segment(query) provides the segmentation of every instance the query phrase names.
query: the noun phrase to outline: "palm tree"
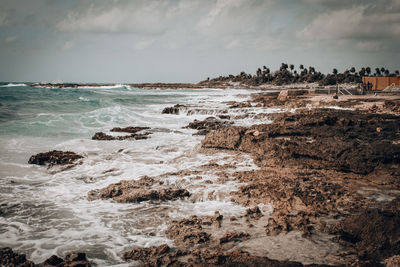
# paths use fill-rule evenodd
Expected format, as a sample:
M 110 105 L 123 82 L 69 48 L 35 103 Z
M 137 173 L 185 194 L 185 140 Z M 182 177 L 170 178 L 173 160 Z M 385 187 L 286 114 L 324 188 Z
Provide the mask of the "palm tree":
M 351 67 L 350 71 L 351 73 L 355 73 L 356 71 L 355 67 Z
M 333 74 L 337 75 L 338 73 L 338 71 L 335 67 L 332 72 Z
M 395 73 L 397 75 L 399 75 L 399 70 L 396 70 Z
M 380 70 L 382 74 L 383 73 L 385 72 L 385 68 L 383 67 L 382 66 Z
M 368 73 L 368 77 L 371 73 L 371 68 L 370 67 L 366 67 L 366 70 L 365 68 L 367 75 Z
M 379 68 L 375 68 L 375 72 L 376 76 L 380 76 L 381 74 L 381 72 Z
M 302 70 L 304 69 L 304 65 L 302 64 L 301 63 L 299 67 L 301 71 Z
M 390 73 L 388 69 L 387 68 L 384 72 L 385 76 L 389 76 Z
M 289 66 L 291 71 L 292 73 L 294 69 L 294 65 L 293 64 L 289 64 L 291 65 Z
M 359 72 L 360 77 L 361 76 L 365 76 L 366 70 L 363 66 Z

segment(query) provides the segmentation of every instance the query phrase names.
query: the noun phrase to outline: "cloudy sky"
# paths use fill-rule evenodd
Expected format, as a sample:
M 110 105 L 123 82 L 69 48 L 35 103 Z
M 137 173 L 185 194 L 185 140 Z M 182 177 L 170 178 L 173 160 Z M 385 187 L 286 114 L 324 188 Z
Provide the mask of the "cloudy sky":
M 0 81 L 92 82 L 197 82 L 203 79 L 243 71 L 254 73 L 257 67 L 266 65 L 275 70 L 282 62 L 312 66 L 326 73 L 337 67 L 341 71 L 354 66 L 386 67 L 394 71 L 400 68 L 400 0 L 163 0 L 0 0 Z

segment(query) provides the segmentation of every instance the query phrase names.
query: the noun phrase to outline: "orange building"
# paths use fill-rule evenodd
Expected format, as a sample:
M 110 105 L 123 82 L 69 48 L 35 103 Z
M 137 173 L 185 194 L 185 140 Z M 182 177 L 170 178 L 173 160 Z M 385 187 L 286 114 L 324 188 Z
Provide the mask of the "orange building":
M 368 84 L 370 90 L 383 90 L 389 86 L 393 85 L 397 87 L 400 87 L 400 75 L 396 75 L 398 76 L 390 77 L 368 76 L 364 76 L 362 79 L 363 83 L 367 89 Z

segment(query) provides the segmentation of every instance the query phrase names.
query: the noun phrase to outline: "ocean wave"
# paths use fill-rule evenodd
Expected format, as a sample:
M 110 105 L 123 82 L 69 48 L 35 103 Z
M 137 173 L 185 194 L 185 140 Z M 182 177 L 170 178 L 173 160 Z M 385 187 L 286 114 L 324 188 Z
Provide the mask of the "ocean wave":
M 6 85 L 1 85 L 0 87 L 24 87 L 29 85 L 22 83 L 10 83 Z

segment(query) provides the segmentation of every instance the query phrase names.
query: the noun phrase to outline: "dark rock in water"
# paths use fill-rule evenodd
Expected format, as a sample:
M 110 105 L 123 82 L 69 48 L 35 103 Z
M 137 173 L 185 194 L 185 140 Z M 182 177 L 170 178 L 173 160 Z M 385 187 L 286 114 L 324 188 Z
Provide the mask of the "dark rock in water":
M 17 266 L 20 267 L 31 267 L 35 266 L 33 262 L 27 260 L 25 255 L 21 254 L 14 253 L 11 248 L 5 247 L 7 248 L 1 248 L 0 251 L 0 266 L 11 267 Z
M 60 264 L 64 261 L 63 259 L 55 255 L 53 255 L 41 264 L 44 266 L 56 266 Z
M 155 183 L 153 179 L 148 177 L 144 177 L 139 180 L 135 181 L 136 180 L 129 181 L 123 180 L 118 183 L 109 185 L 108 187 L 98 190 L 93 190 L 88 193 L 88 200 L 105 199 L 111 198 L 116 201 L 125 203 L 128 202 L 141 202 L 150 200 L 159 201 L 175 200 L 181 198 L 190 196 L 190 193 L 185 189 L 176 188 L 170 187 L 166 188 L 162 188 L 158 186 L 153 186 Z
M 29 164 L 46 165 L 44 164 L 56 165 L 60 165 L 71 164 L 75 161 L 84 157 L 73 152 L 67 151 L 68 152 L 53 150 L 53 151 L 45 152 L 46 153 L 41 153 L 31 156 L 28 162 Z
M 205 135 L 211 131 L 214 130 L 233 124 L 233 122 L 231 122 L 219 120 L 214 117 L 209 117 L 201 121 L 195 120 L 185 127 L 185 128 L 189 128 L 199 130 L 197 134 L 198 135 Z
M 117 127 L 116 127 L 112 129 L 111 128 L 111 132 L 122 132 L 131 133 L 133 134 L 138 132 L 144 130 L 150 129 L 150 127 L 134 127 L 130 126 L 128 127 L 123 128 Z
M 63 264 L 61 264 L 61 266 L 78 267 L 89 267 L 91 266 L 86 257 L 86 254 L 84 253 L 74 252 L 66 255 Z
M 172 107 L 167 107 L 163 109 L 162 114 L 173 114 L 178 115 L 179 113 L 180 108 L 185 107 L 185 105 L 182 105 L 178 104 Z
M 150 138 L 147 136 L 151 134 L 150 133 L 146 133 L 140 134 L 133 133 L 129 135 L 123 136 L 114 136 L 108 135 L 102 132 L 97 132 L 92 138 L 92 140 L 105 140 L 109 141 L 114 140 L 130 140 L 128 139 L 140 140 Z M 123 131 L 114 130 L 115 128 L 113 129 L 115 133 L 116 132 L 126 132 L 124 131 Z
M 11 248 L 0 248 L 0 267 L 32 267 L 36 266 L 41 267 L 55 266 L 60 267 L 89 267 L 91 266 L 89 262 L 86 257 L 86 253 L 70 253 L 66 255 L 64 260 L 61 258 L 55 255 L 52 256 L 42 263 L 36 265 L 32 262 L 26 259 L 26 255 L 14 253 Z

